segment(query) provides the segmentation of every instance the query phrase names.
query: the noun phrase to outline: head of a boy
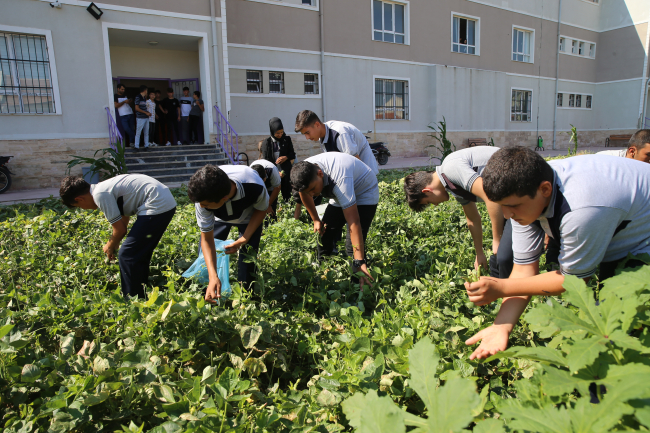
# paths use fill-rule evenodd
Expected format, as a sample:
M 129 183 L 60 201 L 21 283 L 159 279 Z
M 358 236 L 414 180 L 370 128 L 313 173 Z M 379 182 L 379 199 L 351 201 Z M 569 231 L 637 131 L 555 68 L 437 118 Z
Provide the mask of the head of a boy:
M 140 94 L 143 96 L 147 96 L 148 91 L 148 87 L 145 85 L 141 85 L 139 89 L 140 89 Z
M 314 112 L 309 110 L 303 110 L 297 115 L 295 127 L 295 132 L 298 132 L 304 135 L 306 139 L 313 141 L 317 141 L 320 139 L 325 137 L 326 130 L 325 126 Z
M 264 183 L 267 188 L 270 187 L 270 180 L 268 177 L 266 170 L 263 166 L 259 164 L 255 164 L 250 167 L 252 169 L 257 172 L 257 173 L 260 177 Z
M 537 153 L 531 149 L 519 146 L 501 148 L 490 159 L 485 169 L 482 173 L 483 187 L 488 199 L 501 205 L 505 218 L 512 219 L 522 225 L 529 225 L 539 218 L 551 201 L 553 190 L 554 172 L 550 165 Z
M 125 92 L 125 85 L 120 83 L 120 84 L 117 85 L 117 91 L 120 96 L 124 94 Z
M 404 180 L 404 189 L 407 203 L 411 209 L 417 212 L 423 211 L 428 205 L 432 204 L 436 206 L 450 199 L 449 195 L 440 181 L 438 176 L 435 172 L 429 171 L 419 171 L 406 176 Z
M 208 209 L 218 209 L 226 203 L 233 187 L 233 183 L 225 172 L 216 166 L 210 165 L 206 165 L 198 170 L 191 178 L 188 185 L 188 196 L 191 201 L 195 203 L 199 203 L 201 207 Z
M 155 96 L 156 100 L 160 100 L 161 96 L 161 92 L 160 90 L 156 90 L 155 92 Z
M 648 163 L 650 163 L 650 129 L 641 129 L 634 133 L 629 142 L 626 157 Z
M 84 180 L 82 176 L 67 176 L 62 180 L 60 190 L 60 196 L 63 204 L 69 208 L 73 208 L 76 207 L 87 210 L 94 210 L 98 208 L 94 201 L 90 191 L 90 184 Z
M 168 88 L 167 90 L 167 94 L 169 99 L 173 99 L 174 97 L 174 92 L 173 88 Z
M 149 95 L 149 99 L 153 101 L 154 100 L 156 99 L 156 93 L 152 91 L 150 91 L 148 97 Z
M 183 90 L 183 94 L 185 97 L 189 96 L 189 87 L 184 87 Z
M 293 190 L 315 197 L 319 196 L 323 190 L 324 184 L 323 179 L 325 174 L 317 165 L 307 161 L 301 161 L 292 166 L 290 178 Z
M 193 92 L 193 96 L 194 100 L 198 100 L 197 101 L 200 99 L 201 95 L 200 90 L 199 92 L 198 90 Z

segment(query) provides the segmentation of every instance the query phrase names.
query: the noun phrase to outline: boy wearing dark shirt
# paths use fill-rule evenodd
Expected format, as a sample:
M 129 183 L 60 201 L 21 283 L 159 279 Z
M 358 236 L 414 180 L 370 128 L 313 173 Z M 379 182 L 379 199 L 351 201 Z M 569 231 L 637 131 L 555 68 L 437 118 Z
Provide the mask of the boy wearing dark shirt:
M 165 113 L 166 135 L 166 145 L 168 146 L 174 144 L 181 144 L 179 135 L 178 124 L 180 121 L 180 102 L 174 96 L 174 92 L 172 88 L 168 88 L 167 93 L 168 97 L 162 101 L 162 107 Z
M 183 87 L 183 96 L 179 98 L 180 106 L 180 122 L 181 140 L 182 144 L 186 145 L 190 143 L 190 130 L 189 117 L 192 105 L 194 99 L 189 95 L 189 87 Z
M 149 120 L 151 113 L 147 111 L 148 90 L 146 85 L 140 85 L 140 94 L 136 96 L 135 101 L 136 120 L 137 120 L 135 140 L 135 148 L 139 150 L 140 138 L 142 132 L 144 131 L 144 149 L 146 150 L 149 146 Z

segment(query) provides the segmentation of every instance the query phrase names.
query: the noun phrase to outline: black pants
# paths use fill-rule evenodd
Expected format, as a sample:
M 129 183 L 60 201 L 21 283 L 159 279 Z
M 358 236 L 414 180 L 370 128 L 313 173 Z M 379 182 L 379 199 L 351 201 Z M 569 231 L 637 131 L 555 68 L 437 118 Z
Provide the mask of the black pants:
M 513 268 L 512 229 L 512 224 L 509 218 L 504 227 L 497 254 L 490 257 L 490 276 L 497 278 L 509 278 Z M 546 263 L 558 263 L 558 259 L 560 250 L 560 246 L 559 242 L 550 237 L 546 253 Z
M 318 245 L 318 259 L 320 260 L 325 256 L 333 254 L 334 247 L 340 236 L 343 226 L 347 224 L 342 208 L 329 204 L 326 209 L 322 221 L 326 226 L 325 231 L 321 239 L 322 245 Z M 357 205 L 359 215 L 363 238 L 365 244 L 368 232 L 376 213 L 377 205 Z M 346 252 L 349 257 L 353 257 L 353 248 L 350 236 L 350 231 L 348 226 L 346 237 Z
M 165 120 L 166 126 L 166 132 L 167 130 L 166 139 L 174 146 L 180 139 L 179 130 L 179 126 L 176 118 L 168 118 Z
M 601 262 L 599 269 L 599 280 L 602 281 L 609 278 L 615 276 L 616 270 L 619 264 L 624 263 L 622 267 L 624 269 L 629 269 L 634 268 L 645 265 L 646 263 L 640 260 L 634 259 L 627 260 L 627 257 L 625 258 L 609 262 Z
M 204 144 L 203 133 L 203 120 L 202 116 L 197 116 L 191 115 L 189 116 L 190 136 L 190 143 Z
M 158 141 L 156 135 L 156 123 L 154 122 L 149 122 L 149 141 L 150 143 L 154 143 L 158 144 Z M 149 143 L 146 143 L 147 147 Z
M 292 197 L 292 187 L 290 179 L 290 170 L 289 172 L 285 171 L 285 175 L 284 176 L 281 180 L 281 194 L 284 200 L 288 202 L 291 201 Z
M 256 256 L 259 248 L 259 245 L 263 229 L 263 224 L 261 224 L 251 237 L 248 243 L 240 250 L 238 262 L 238 281 L 248 284 L 253 282 L 256 269 L 255 263 L 247 263 L 244 261 L 249 259 L 244 256 Z M 222 240 L 226 240 L 232 227 L 237 227 L 239 231 L 239 237 L 243 236 L 248 224 L 232 224 L 219 221 L 215 221 L 214 229 L 214 239 Z
M 138 216 L 130 231 L 123 242 L 118 255 L 123 296 L 137 296 L 141 298 L 145 298 L 144 285 L 148 282 L 150 262 L 155 248 L 158 244 L 175 213 L 176 208 L 161 214 Z

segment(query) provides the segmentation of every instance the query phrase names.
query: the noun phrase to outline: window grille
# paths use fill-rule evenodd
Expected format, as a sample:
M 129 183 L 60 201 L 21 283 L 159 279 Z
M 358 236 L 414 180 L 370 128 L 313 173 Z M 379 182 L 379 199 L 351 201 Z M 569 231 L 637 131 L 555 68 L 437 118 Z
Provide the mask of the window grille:
M 404 81 L 391 79 L 375 79 L 375 119 L 380 120 L 395 120 L 393 119 L 405 120 L 409 120 L 409 96 L 408 81 Z
M 511 112 L 511 121 L 526 122 L 530 122 L 532 119 L 531 113 L 532 99 L 532 91 L 518 90 L 512 89 Z
M 304 94 L 319 94 L 318 79 L 318 74 L 313 74 L 306 73 L 304 76 Z
M 281 94 L 285 93 L 284 84 L 284 72 L 269 72 L 269 93 L 279 93 Z
M 262 88 L 262 71 L 254 71 L 246 70 L 247 80 L 247 93 L 262 93 L 263 89 Z

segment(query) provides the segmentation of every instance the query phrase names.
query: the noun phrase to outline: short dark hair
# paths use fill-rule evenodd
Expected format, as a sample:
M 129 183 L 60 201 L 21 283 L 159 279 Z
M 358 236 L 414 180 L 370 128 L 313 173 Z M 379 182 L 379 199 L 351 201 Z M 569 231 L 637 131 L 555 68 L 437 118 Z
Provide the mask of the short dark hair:
M 181 90 L 185 91 L 185 90 L 189 91 L 190 90 L 189 87 L 186 86 Z
M 481 175 L 485 193 L 490 200 L 495 202 L 500 201 L 512 195 L 520 197 L 528 196 L 534 198 L 541 183 L 545 181 L 553 182 L 554 174 L 552 167 L 536 152 L 529 148 L 518 146 L 501 148 L 493 154 Z
M 174 93 L 174 89 L 170 87 L 167 88 L 167 93 Z
M 148 92 L 148 96 L 152 95 L 153 94 L 155 95 L 156 92 L 152 90 L 149 90 Z
M 123 83 L 119 83 L 116 88 L 118 89 L 123 88 L 125 88 L 125 85 Z
M 140 93 L 143 92 L 143 91 L 148 89 L 148 86 L 147 86 L 143 84 L 144 85 L 140 85 L 139 90 L 140 88 Z
M 629 143 L 629 147 L 634 147 L 638 150 L 640 150 L 650 143 L 650 129 L 642 129 L 635 132 L 630 139 Z
M 295 126 L 295 132 L 300 132 L 303 128 L 311 126 L 316 122 L 320 122 L 320 120 L 316 113 L 312 111 L 308 110 L 302 110 L 297 116 Z
M 406 201 L 411 209 L 417 212 L 423 211 L 426 206 L 420 202 L 426 195 L 421 191 L 431 183 L 434 172 L 432 171 L 418 171 L 405 177 L 404 182 L 404 191 L 406 195 Z
M 265 169 L 262 165 L 258 164 L 254 164 L 256 165 L 252 165 L 250 168 L 257 172 L 257 173 L 263 181 L 264 180 L 268 177 Z
M 161 94 L 161 91 L 157 89 L 155 91 L 156 94 Z
M 193 92 L 193 94 L 200 98 L 201 96 L 201 92 L 197 90 Z
M 90 190 L 90 184 L 80 176 L 67 176 L 62 180 L 59 193 L 62 201 L 65 206 L 72 208 L 75 203 L 76 198 L 89 192 Z
M 206 165 L 197 170 L 191 178 L 188 185 L 188 196 L 192 202 L 210 201 L 215 203 L 220 201 L 231 192 L 231 181 L 227 174 L 217 166 L 210 165 Z
M 317 177 L 319 168 L 317 165 L 307 161 L 300 161 L 293 166 L 291 170 L 290 178 L 293 189 L 299 191 L 303 191 L 308 188 L 312 181 Z

